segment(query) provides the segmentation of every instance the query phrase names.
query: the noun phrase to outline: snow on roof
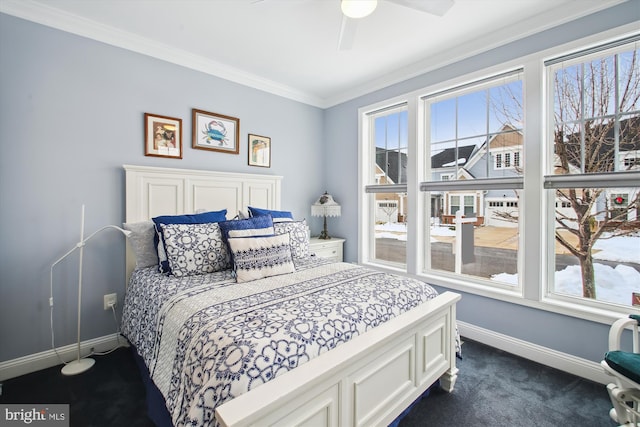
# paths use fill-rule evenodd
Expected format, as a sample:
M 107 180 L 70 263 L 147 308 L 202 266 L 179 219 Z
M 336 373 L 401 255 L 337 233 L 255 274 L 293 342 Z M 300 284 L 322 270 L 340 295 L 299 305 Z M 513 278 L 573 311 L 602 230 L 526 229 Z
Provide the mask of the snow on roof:
M 455 161 L 441 165 L 443 167 L 449 167 L 454 166 L 456 165 L 456 161 Z M 468 160 L 465 158 L 460 158 L 457 160 L 457 164 L 463 164 Z

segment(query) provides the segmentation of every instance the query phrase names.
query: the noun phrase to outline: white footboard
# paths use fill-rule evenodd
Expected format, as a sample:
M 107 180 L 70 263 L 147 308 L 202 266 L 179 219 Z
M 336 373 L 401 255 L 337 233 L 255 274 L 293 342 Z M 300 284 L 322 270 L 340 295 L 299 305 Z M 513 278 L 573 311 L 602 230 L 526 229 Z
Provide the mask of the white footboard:
M 446 291 L 434 299 L 346 343 L 259 387 L 220 406 L 216 411 L 216 416 L 221 425 L 228 427 L 255 426 L 386 426 L 440 377 L 443 389 L 452 391 L 457 375 L 455 363 L 455 332 L 456 304 L 461 295 Z

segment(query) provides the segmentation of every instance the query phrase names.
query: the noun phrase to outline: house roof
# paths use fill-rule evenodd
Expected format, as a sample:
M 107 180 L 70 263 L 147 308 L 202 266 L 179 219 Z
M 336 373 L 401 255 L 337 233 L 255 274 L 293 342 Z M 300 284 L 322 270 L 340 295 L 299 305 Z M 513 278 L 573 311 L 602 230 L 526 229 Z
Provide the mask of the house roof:
M 471 145 L 454 148 L 445 149 L 437 154 L 433 155 L 431 158 L 431 168 L 436 169 L 456 166 L 456 161 L 458 166 L 464 166 L 470 159 L 475 149 L 475 145 Z M 457 152 L 457 158 L 456 155 L 456 150 Z
M 387 178 L 393 183 L 406 183 L 407 179 L 406 175 L 407 171 L 407 157 L 405 153 L 400 152 L 393 150 L 387 150 L 376 146 L 376 163 L 381 170 L 386 173 Z

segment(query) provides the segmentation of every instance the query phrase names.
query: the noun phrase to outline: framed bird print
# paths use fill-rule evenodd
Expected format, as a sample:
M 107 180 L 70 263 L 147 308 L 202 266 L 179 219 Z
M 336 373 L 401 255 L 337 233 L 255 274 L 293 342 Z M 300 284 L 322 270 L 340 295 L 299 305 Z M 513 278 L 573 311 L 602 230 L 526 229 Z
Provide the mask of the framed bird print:
M 239 154 L 239 133 L 240 119 L 228 116 L 196 109 L 192 109 L 192 147 L 196 149 L 210 150 L 232 154 Z
M 147 113 L 144 114 L 145 126 L 145 156 L 165 157 L 170 158 L 182 159 L 182 119 L 169 117 Z

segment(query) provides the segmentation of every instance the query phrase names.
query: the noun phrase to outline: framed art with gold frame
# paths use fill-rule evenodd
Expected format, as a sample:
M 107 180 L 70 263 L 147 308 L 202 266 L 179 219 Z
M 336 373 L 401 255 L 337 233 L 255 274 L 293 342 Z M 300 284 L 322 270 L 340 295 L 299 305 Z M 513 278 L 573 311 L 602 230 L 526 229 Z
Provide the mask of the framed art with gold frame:
M 271 138 L 253 134 L 248 134 L 248 164 L 251 166 L 265 167 L 269 168 L 271 161 Z
M 145 156 L 150 156 L 171 158 L 182 159 L 182 119 L 158 115 L 149 113 L 144 113 L 145 129 L 144 133 L 145 147 Z
M 235 154 L 239 154 L 239 131 L 240 121 L 238 118 L 205 111 L 204 110 L 192 109 L 192 147 L 198 149 L 208 150 Z

